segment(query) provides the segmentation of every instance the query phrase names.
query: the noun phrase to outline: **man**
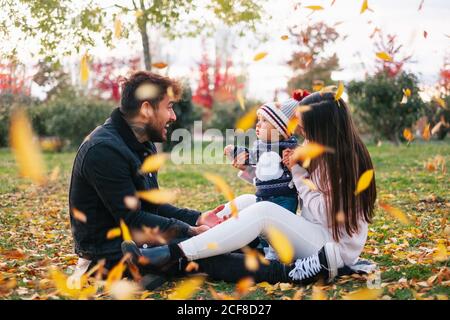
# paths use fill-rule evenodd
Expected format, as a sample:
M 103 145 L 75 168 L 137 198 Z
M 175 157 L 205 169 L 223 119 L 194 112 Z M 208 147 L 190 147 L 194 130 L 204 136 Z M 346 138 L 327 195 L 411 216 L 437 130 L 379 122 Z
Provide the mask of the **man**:
M 155 228 L 175 241 L 196 235 L 221 222 L 215 214 L 223 208 L 219 207 L 203 214 L 197 211 L 175 207 L 169 204 L 157 205 L 141 200 L 135 209 L 127 207 L 124 200 L 128 197 L 134 197 L 136 192 L 158 188 L 157 173 L 143 174 L 139 172 L 144 159 L 157 152 L 153 142 L 162 142 L 167 140 L 167 127 L 177 119 L 172 107 L 182 93 L 178 83 L 172 79 L 148 72 L 137 72 L 124 82 L 120 106 L 113 111 L 110 118 L 101 126 L 97 127 L 85 140 L 79 148 L 74 162 L 69 193 L 70 218 L 76 253 L 80 256 L 78 267 L 82 273 L 102 259 L 105 259 L 105 268 L 109 270 L 122 259 L 121 243 L 122 237 L 107 239 L 108 230 L 119 227 L 121 220 L 132 230 L 142 230 L 142 228 Z M 77 220 L 73 214 L 75 209 L 84 213 L 86 221 Z

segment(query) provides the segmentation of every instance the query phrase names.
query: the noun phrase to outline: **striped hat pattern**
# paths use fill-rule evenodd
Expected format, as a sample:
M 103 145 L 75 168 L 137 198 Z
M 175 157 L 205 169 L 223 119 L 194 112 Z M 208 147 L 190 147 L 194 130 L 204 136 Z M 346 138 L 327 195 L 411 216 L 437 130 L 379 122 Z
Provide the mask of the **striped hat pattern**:
M 300 101 L 290 98 L 285 101 L 280 103 L 276 103 L 272 102 L 266 103 L 258 109 L 257 114 L 262 116 L 268 120 L 280 133 L 286 139 L 290 137 L 290 133 L 288 131 L 288 124 L 291 119 L 295 116 L 295 110 Z

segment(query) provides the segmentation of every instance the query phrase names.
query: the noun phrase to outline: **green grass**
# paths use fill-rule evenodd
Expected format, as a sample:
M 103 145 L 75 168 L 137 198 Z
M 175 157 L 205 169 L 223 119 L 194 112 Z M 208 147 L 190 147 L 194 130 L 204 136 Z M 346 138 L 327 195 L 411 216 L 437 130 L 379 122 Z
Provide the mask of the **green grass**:
M 417 293 L 421 298 L 449 298 L 449 276 L 448 261 L 434 261 L 433 251 L 441 240 L 448 247 L 448 224 L 445 219 L 450 209 L 450 174 L 439 170 L 431 173 L 424 168 L 424 163 L 438 155 L 444 156 L 447 168 L 450 158 L 450 143 L 446 141 L 425 143 L 414 142 L 410 145 L 395 146 L 385 143 L 378 147 L 370 144 L 369 148 L 375 167 L 378 198 L 403 211 L 411 221 L 413 225 L 404 226 L 380 209 L 376 208 L 376 216 L 371 226 L 367 243 L 362 256 L 376 262 L 380 270 L 383 287 L 383 298 L 400 299 L 414 299 Z M 19 178 L 14 158 L 8 149 L 0 149 L 0 246 L 1 250 L 21 249 L 27 256 L 23 259 L 1 259 L 0 264 L 0 283 L 15 278 L 18 284 L 9 291 L 0 290 L 0 296 L 7 299 L 38 298 L 49 298 L 55 295 L 54 287 L 45 284 L 48 266 L 56 266 L 65 271 L 76 263 L 76 258 L 73 254 L 67 207 L 67 194 L 70 178 L 70 172 L 75 153 L 44 153 L 49 173 L 58 165 L 61 171 L 58 179 L 44 187 L 33 186 L 27 179 Z M 230 184 L 236 195 L 255 192 L 253 187 L 239 180 L 234 169 L 228 165 L 178 165 L 168 164 L 160 171 L 159 178 L 161 187 L 178 191 L 176 205 L 205 210 L 224 202 L 224 197 L 201 175 L 205 172 L 212 172 L 220 175 Z M 366 276 L 356 277 L 345 277 L 323 288 L 330 299 L 339 299 L 348 292 L 366 287 Z M 296 286 L 284 291 L 276 287 L 269 293 L 262 286 L 256 286 L 243 299 L 290 299 L 300 287 Z M 212 282 L 208 280 L 193 299 L 211 299 L 210 286 L 220 293 L 233 296 L 236 285 L 223 282 Z M 170 282 L 148 296 L 154 299 L 166 299 L 176 283 Z M 312 287 L 303 288 L 303 299 L 311 299 Z M 436 274 L 436 278 L 428 287 L 417 285 L 432 278 Z

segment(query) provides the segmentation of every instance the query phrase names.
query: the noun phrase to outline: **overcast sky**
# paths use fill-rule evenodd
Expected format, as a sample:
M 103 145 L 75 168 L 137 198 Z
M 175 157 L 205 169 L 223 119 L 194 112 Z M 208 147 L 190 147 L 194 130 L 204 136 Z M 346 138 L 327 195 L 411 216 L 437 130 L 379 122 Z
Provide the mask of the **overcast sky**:
M 444 57 L 450 55 L 450 0 L 424 0 L 422 11 L 417 11 L 422 0 L 368 0 L 369 6 L 372 10 L 360 15 L 360 10 L 363 0 L 338 0 L 331 6 L 332 0 L 304 0 L 300 1 L 282 0 L 269 0 L 265 7 L 272 16 L 271 20 L 265 21 L 259 30 L 269 35 L 269 41 L 262 43 L 256 41 L 254 35 L 250 33 L 241 39 L 235 39 L 232 55 L 237 70 L 243 66 L 248 74 L 247 96 L 261 100 L 269 100 L 273 98 L 274 89 L 285 89 L 287 81 L 293 73 L 286 64 L 294 51 L 299 49 L 292 40 L 282 41 L 279 36 L 287 34 L 287 26 L 304 25 L 309 21 L 325 21 L 330 25 L 343 21 L 336 28 L 341 35 L 348 35 L 345 40 L 340 40 L 329 49 L 327 53 L 337 52 L 342 70 L 334 74 L 335 80 L 361 79 L 366 71 L 373 70 L 375 55 L 373 40 L 368 37 L 377 26 L 386 34 L 397 34 L 400 42 L 404 45 L 404 55 L 412 54 L 415 62 L 407 65 L 406 69 L 417 73 L 423 85 L 433 85 L 437 79 L 439 70 L 443 65 Z M 197 66 L 203 52 L 201 38 L 188 38 L 171 41 L 153 37 L 152 41 L 160 44 L 154 53 L 156 59 L 166 60 L 170 66 L 167 72 L 173 76 L 185 76 L 190 78 L 193 86 L 198 79 Z M 102 44 L 90 51 L 93 56 L 124 56 L 134 52 L 142 54 L 138 35 L 132 35 L 130 40 L 119 40 L 115 49 L 107 49 Z M 205 44 L 212 63 L 214 58 L 214 38 L 209 38 Z M 253 56 L 260 51 L 268 52 L 267 57 L 257 62 L 252 61 Z M 309 5 L 322 5 L 326 10 L 313 12 L 305 7 Z M 294 4 L 301 3 L 298 9 L 294 11 Z M 222 38 L 225 34 L 217 33 L 216 38 Z M 424 29 L 428 34 L 427 38 L 422 37 Z

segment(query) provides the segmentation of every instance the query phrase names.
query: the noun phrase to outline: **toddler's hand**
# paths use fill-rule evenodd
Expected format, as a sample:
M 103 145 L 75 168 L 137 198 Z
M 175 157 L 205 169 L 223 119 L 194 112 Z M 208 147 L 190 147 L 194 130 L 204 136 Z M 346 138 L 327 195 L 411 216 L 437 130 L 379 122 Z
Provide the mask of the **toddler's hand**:
M 227 157 L 233 158 L 232 156 L 234 155 L 232 155 L 234 148 L 234 146 L 230 144 L 231 145 L 227 145 L 224 149 L 224 155 L 229 156 Z
M 233 161 L 232 165 L 236 168 L 243 171 L 246 170 L 247 166 L 245 163 L 247 162 L 249 156 L 247 152 L 241 152 Z

